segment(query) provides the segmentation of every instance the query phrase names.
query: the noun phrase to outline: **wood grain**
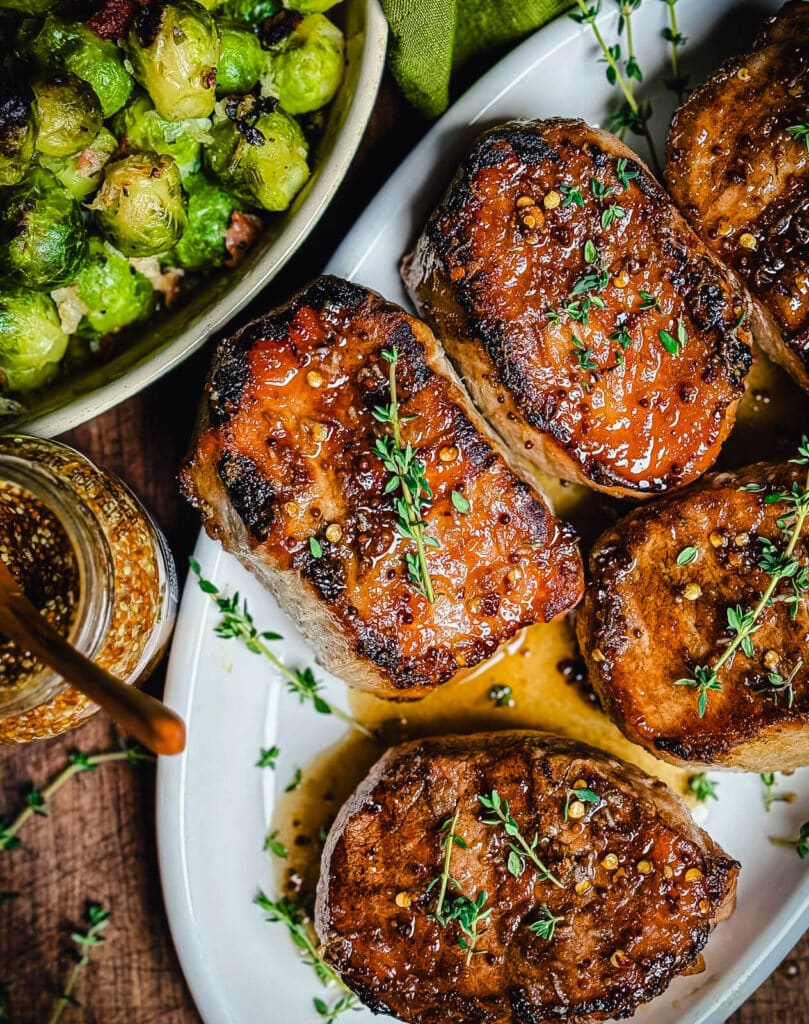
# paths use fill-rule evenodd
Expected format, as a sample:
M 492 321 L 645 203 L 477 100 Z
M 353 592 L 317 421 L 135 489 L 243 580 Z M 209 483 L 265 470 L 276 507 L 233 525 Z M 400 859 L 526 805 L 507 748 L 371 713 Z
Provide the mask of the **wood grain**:
M 76 777 L 54 799 L 47 818 L 34 818 L 24 827 L 22 848 L 0 854 L 0 891 L 18 891 L 18 898 L 0 908 L 0 980 L 11 987 L 7 1019 L 15 1024 L 44 1024 L 62 979 L 70 968 L 70 932 L 81 917 L 86 900 L 98 900 L 113 910 L 104 945 L 95 952 L 75 991 L 83 1007 L 64 1011 L 65 1024 L 198 1024 L 199 1020 L 174 954 L 161 899 L 154 834 L 154 766 L 116 763 Z M 181 571 L 199 530 L 196 515 L 178 499 L 175 471 L 186 447 L 211 346 L 145 392 L 72 433 L 65 439 L 125 479 L 150 507 L 166 533 Z M 240 320 L 283 298 L 317 272 L 370 197 L 423 132 L 425 125 L 403 105 L 391 85 L 385 82 L 361 150 L 341 190 L 312 239 Z M 0 819 L 18 811 L 30 781 L 42 786 L 64 765 L 69 750 L 79 747 L 89 753 L 112 748 L 119 738 L 106 720 L 99 716 L 76 733 L 51 741 L 0 750 Z M 809 1024 L 809 937 L 805 937 L 779 969 L 731 1019 L 734 1024 Z M 163 682 L 161 670 L 148 687 L 159 694 Z

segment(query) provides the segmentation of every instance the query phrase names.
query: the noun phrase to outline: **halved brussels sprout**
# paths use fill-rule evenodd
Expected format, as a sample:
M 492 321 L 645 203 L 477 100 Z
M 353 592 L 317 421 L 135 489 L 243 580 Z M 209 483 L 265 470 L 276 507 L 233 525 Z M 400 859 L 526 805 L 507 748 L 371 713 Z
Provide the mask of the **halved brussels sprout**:
M 70 194 L 81 201 L 88 199 L 97 189 L 101 181 L 104 167 L 118 146 L 117 140 L 105 127 L 98 134 L 87 147 L 68 157 L 56 157 L 40 156 L 40 163 L 55 175 L 57 179 Z
M 5 85 L 0 88 L 0 186 L 14 185 L 24 177 L 33 156 L 37 130 L 34 98 L 31 90 L 26 86 L 15 88 L 9 85 Z
M 147 90 L 160 116 L 172 121 L 210 116 L 215 103 L 216 68 L 219 54 L 219 41 L 216 25 L 210 14 L 194 0 L 171 0 L 167 3 L 153 0 L 139 10 L 127 36 L 126 51 L 134 70 L 135 79 Z
M 136 321 L 146 319 L 156 306 L 154 290 L 149 280 L 132 266 L 127 258 L 110 243 L 98 237 L 91 237 L 87 261 L 75 281 L 74 285 L 77 297 L 86 309 L 77 329 L 78 334 L 85 337 L 96 337 L 115 332 Z
M 250 31 L 225 24 L 219 24 L 220 49 L 216 81 L 217 95 L 242 94 L 250 91 L 257 83 L 261 74 L 265 56 L 257 37 Z
M 46 293 L 24 289 L 4 289 L 0 290 L 0 390 L 25 391 L 44 385 L 56 375 L 59 362 L 67 349 L 68 337 L 62 330 L 55 304 Z
M 265 41 L 272 46 L 266 57 L 265 70 L 262 80 L 263 91 L 275 95 L 284 109 L 292 114 L 303 114 L 323 107 L 333 98 L 341 82 L 344 68 L 344 39 L 342 31 L 322 14 L 313 14 L 298 20 L 294 14 L 281 19 L 276 30 L 271 27 L 269 38 Z
M 173 157 L 183 178 L 199 169 L 201 162 L 201 142 L 208 140 L 211 123 L 208 118 L 201 118 L 169 121 L 160 116 L 147 95 L 139 92 L 115 118 L 114 127 L 123 144 L 142 151 L 149 151 Z
M 249 95 L 240 102 L 234 99 L 227 101 L 228 119 L 216 124 L 211 131 L 212 141 L 204 150 L 203 156 L 207 166 L 231 194 L 248 205 L 261 207 L 270 211 L 280 211 L 286 209 L 309 176 L 306 141 L 298 124 L 279 109 L 268 109 L 266 101 L 256 101 Z
M 200 270 L 222 266 L 226 257 L 225 236 L 235 204 L 233 198 L 215 184 L 208 180 L 204 174 L 194 174 L 183 183 L 188 194 L 187 221 L 186 230 L 168 258 L 171 264 L 190 270 Z
M 37 150 L 49 156 L 68 156 L 87 146 L 97 135 L 102 125 L 103 116 L 100 104 L 94 90 L 85 82 L 69 72 L 59 74 L 50 80 L 35 82 L 32 87 L 36 98 L 38 122 Z
M 186 215 L 179 171 L 174 160 L 170 157 L 153 153 L 136 153 L 107 165 L 103 182 L 90 208 L 94 211 L 103 234 L 127 256 L 153 256 L 170 249 L 181 237 L 186 225 Z
M 25 48 L 33 55 L 44 68 L 61 67 L 73 73 L 90 85 L 98 97 L 105 118 L 110 117 L 126 103 L 134 85 L 133 80 L 124 67 L 121 51 L 112 41 L 101 39 L 80 22 L 67 22 L 51 14 L 44 21 L 38 32 L 25 44 Z
M 11 279 L 34 288 L 49 289 L 68 282 L 75 276 L 87 251 L 87 238 L 79 203 L 63 189 L 54 176 L 44 168 L 33 167 L 25 179 L 9 191 L 0 213 L 0 266 Z

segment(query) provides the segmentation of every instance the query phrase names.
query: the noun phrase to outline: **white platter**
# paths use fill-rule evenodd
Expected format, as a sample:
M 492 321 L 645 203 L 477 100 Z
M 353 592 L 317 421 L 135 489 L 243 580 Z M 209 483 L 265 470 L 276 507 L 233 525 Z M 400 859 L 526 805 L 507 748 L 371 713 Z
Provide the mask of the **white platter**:
M 342 727 L 335 718 L 319 715 L 287 693 L 270 666 L 234 643 L 215 638 L 216 607 L 193 584 L 184 595 L 169 666 L 166 698 L 188 722 L 188 748 L 180 758 L 161 759 L 158 775 L 158 836 L 161 872 L 171 930 L 188 982 L 205 1024 L 246 1024 L 317 1021 L 311 999 L 327 997 L 310 968 L 301 962 L 282 925 L 269 925 L 252 902 L 259 887 L 274 890 L 272 870 L 261 848 L 277 797 L 296 769 L 341 737 Z M 327 268 L 405 303 L 397 263 L 472 137 L 488 125 L 519 116 L 579 115 L 594 123 L 603 120 L 609 93 L 589 35 L 564 18 L 529 39 L 476 84 L 429 133 L 367 209 Z M 719 802 L 711 805 L 707 828 L 742 864 L 738 908 L 731 923 L 720 927 L 707 945 L 705 974 L 680 980 L 634 1018 L 643 1024 L 720 1024 L 763 981 L 809 925 L 809 869 L 791 851 L 769 845 L 767 835 L 793 835 L 809 814 L 809 771 L 795 773 L 788 786 L 799 798 L 765 813 L 758 776 L 722 775 Z M 677 10 L 689 42 L 684 57 L 694 80 L 749 42 L 756 24 L 779 3 L 740 4 L 731 0 L 680 0 Z M 224 589 L 244 594 L 259 625 L 286 637 L 278 651 L 289 665 L 310 664 L 315 656 L 268 594 L 229 556 L 203 536 L 195 552 L 205 575 Z M 662 94 L 666 51 L 660 33 L 667 7 L 647 0 L 634 20 L 637 47 L 653 86 Z M 254 767 L 259 749 L 277 743 L 282 750 L 275 773 Z M 346 707 L 345 685 L 320 670 L 329 701 Z M 361 1010 L 345 1020 L 370 1024 L 371 1014 Z M 612 10 L 605 19 L 607 34 L 615 34 Z

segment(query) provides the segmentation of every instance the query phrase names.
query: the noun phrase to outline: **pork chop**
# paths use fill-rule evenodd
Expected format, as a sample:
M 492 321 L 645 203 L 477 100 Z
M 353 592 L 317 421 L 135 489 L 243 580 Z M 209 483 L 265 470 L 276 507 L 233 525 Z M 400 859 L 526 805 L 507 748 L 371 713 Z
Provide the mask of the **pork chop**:
M 421 740 L 388 750 L 343 808 L 327 836 L 315 913 L 322 955 L 368 1007 L 419 1024 L 535 1024 L 557 1020 L 577 1024 L 631 1015 L 635 1008 L 663 992 L 674 977 L 700 968 L 700 953 L 713 926 L 733 912 L 738 866 L 694 823 L 682 801 L 659 780 L 584 744 L 536 732 L 502 732 Z M 441 879 L 449 877 L 443 901 Z M 501 817 L 513 820 L 507 833 Z
M 809 763 L 809 524 L 789 552 L 789 541 L 797 526 L 794 503 L 784 495 L 809 491 L 806 465 L 757 465 L 732 473 L 711 474 L 689 489 L 633 511 L 603 534 L 591 551 L 586 599 L 577 616 L 577 632 L 592 682 L 603 703 L 627 737 L 663 759 L 685 766 L 722 766 L 754 771 L 788 770 Z M 747 643 L 739 645 L 738 624 L 760 603 L 772 578 L 773 557 L 794 562 L 789 574 L 778 582 Z M 714 669 L 718 687 L 697 686 L 700 669 Z M 731 658 L 724 655 L 733 641 L 738 647 Z
M 421 313 L 435 329 L 479 407 L 511 447 L 544 471 L 615 494 L 637 497 L 661 492 L 691 482 L 711 466 L 731 428 L 751 361 L 750 334 L 742 321 L 743 297 L 639 158 L 616 138 L 581 121 L 558 119 L 512 122 L 484 133 L 475 143 L 403 266 L 403 278 Z
M 671 193 L 696 231 L 748 287 L 754 301 L 754 335 L 770 357 L 783 365 L 805 390 L 809 391 L 809 3 L 793 0 L 767 23 L 750 52 L 729 61 L 702 86 L 676 114 L 669 139 L 666 177 Z
M 540 494 L 516 476 L 501 446 L 472 407 L 428 328 L 373 292 L 333 277 L 322 277 L 284 307 L 262 317 L 219 345 L 210 375 L 200 431 L 180 476 L 183 492 L 202 512 L 205 528 L 264 582 L 311 642 L 322 664 L 351 684 L 387 697 L 418 698 L 491 654 L 523 626 L 559 616 L 578 602 L 583 589 L 583 571 L 573 529 L 556 521 Z M 396 452 L 407 462 L 406 483 L 422 526 L 407 523 L 403 487 L 385 463 Z M 391 374 L 395 380 L 398 428 L 384 421 L 392 405 Z M 424 575 L 415 538 L 423 534 Z

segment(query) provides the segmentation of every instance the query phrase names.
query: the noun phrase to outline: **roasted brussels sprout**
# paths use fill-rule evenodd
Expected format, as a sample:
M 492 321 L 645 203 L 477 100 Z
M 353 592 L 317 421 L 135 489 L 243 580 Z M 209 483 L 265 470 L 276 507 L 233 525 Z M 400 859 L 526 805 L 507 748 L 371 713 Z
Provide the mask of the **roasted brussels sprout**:
M 36 136 L 36 121 L 34 97 L 30 89 L 26 87 L 14 88 L 6 84 L 0 87 L 0 186 L 14 185 L 24 177 L 33 156 Z
M 305 14 L 317 13 L 321 13 L 336 5 L 341 0 L 284 0 L 283 5 L 285 8 Z
M 280 4 L 269 0 L 225 0 L 217 10 L 219 15 L 249 25 L 257 25 L 274 14 L 279 10 Z
M 309 176 L 306 141 L 298 124 L 279 109 L 268 109 L 266 101 L 258 101 L 253 109 L 249 110 L 251 97 L 245 97 L 241 104 L 232 99 L 228 103 L 229 118 L 211 128 L 212 141 L 204 150 L 204 160 L 209 169 L 236 198 L 251 206 L 258 206 L 270 211 L 285 210 Z
M 50 297 L 46 293 L 21 289 L 0 289 L 0 390 L 23 391 L 42 386 L 54 377 L 68 343 L 68 337 L 62 330 L 56 308 Z
M 169 263 L 190 270 L 201 270 L 221 266 L 226 257 L 225 236 L 235 204 L 231 196 L 206 178 L 205 174 L 194 174 L 183 183 L 188 194 L 187 223 L 186 229 L 169 258 Z
M 175 121 L 210 116 L 215 103 L 216 67 L 219 54 L 219 41 L 215 22 L 209 13 L 193 0 L 153 0 L 137 12 L 127 37 L 126 50 L 137 80 L 148 92 L 159 114 L 167 120 Z
M 55 65 L 71 72 L 89 84 L 97 95 L 105 118 L 112 116 L 127 102 L 134 85 L 133 80 L 124 67 L 121 52 L 115 43 L 101 39 L 80 22 L 69 22 L 52 15 L 46 18 L 38 32 L 23 47 L 34 56 L 43 68 L 50 68 Z
M 201 162 L 201 142 L 207 141 L 211 123 L 208 118 L 203 118 L 169 121 L 161 117 L 154 107 L 149 97 L 140 93 L 115 117 L 114 126 L 123 144 L 142 151 L 150 151 L 169 156 L 174 159 L 183 178 L 199 169 Z
M 292 114 L 304 114 L 323 107 L 334 97 L 342 79 L 344 64 L 344 38 L 341 30 L 322 14 L 312 14 L 300 20 L 288 35 L 284 33 L 284 18 L 279 25 L 281 40 L 267 53 L 263 89 L 275 95 L 284 109 Z M 272 43 L 272 29 L 268 42 Z M 291 16 L 289 20 L 294 22 L 295 16 Z
M 37 102 L 38 132 L 36 147 L 40 152 L 50 156 L 68 156 L 87 146 L 97 135 L 102 125 L 103 117 L 100 104 L 94 91 L 88 84 L 73 74 L 68 72 L 59 74 L 50 80 L 33 83 L 33 89 Z
M 104 167 L 118 146 L 117 140 L 106 128 L 102 128 L 96 137 L 84 148 L 77 153 L 67 157 L 56 157 L 40 156 L 40 163 L 53 173 L 62 186 L 73 196 L 82 201 L 87 200 L 97 189 L 101 181 Z
M 103 182 L 90 208 L 94 210 L 102 233 L 127 256 L 153 256 L 170 249 L 181 237 L 186 225 L 186 215 L 179 171 L 172 157 L 150 153 L 136 153 L 109 164 L 105 169 Z
M 107 241 L 93 236 L 90 240 L 87 260 L 74 283 L 76 296 L 86 310 L 75 332 L 84 337 L 96 337 L 117 331 L 134 322 L 148 317 L 155 307 L 155 295 L 150 281 L 132 266 L 127 258 Z
M 13 280 L 34 288 L 49 289 L 68 282 L 75 276 L 87 251 L 87 238 L 79 203 L 62 187 L 51 173 L 43 168 L 33 167 L 27 176 L 7 193 L 0 215 L 0 267 Z
M 250 31 L 225 24 L 219 24 L 220 49 L 216 80 L 216 90 L 218 95 L 243 94 L 250 91 L 257 83 L 261 75 L 265 55 L 256 36 Z

